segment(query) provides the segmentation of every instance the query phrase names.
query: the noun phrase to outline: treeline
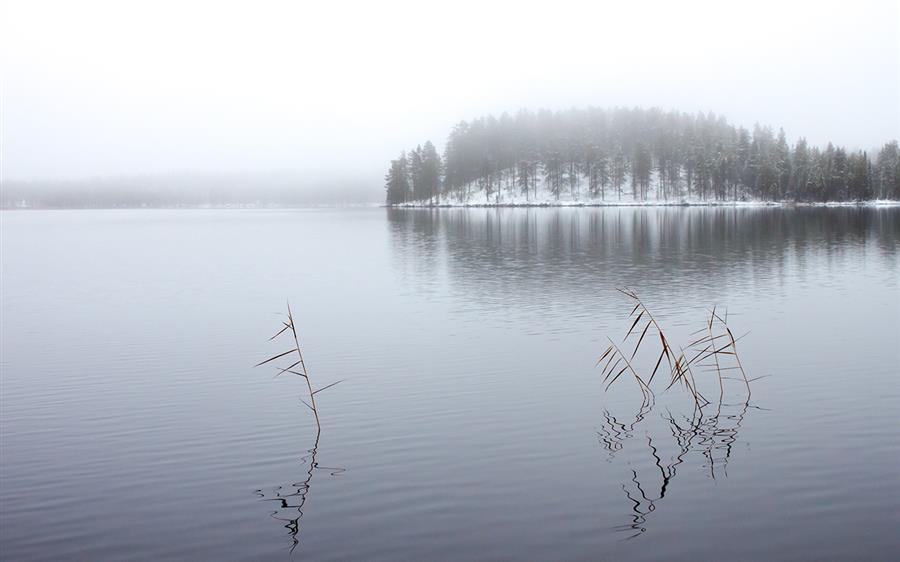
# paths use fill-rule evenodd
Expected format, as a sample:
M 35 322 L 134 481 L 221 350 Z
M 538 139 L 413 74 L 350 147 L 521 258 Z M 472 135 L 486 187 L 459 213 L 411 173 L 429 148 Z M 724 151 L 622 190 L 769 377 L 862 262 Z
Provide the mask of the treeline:
M 394 159 L 386 176 L 386 203 L 467 201 L 478 192 L 489 202 L 499 203 L 510 198 L 538 201 L 539 191 L 558 200 L 563 197 L 575 200 L 647 200 L 676 201 L 686 199 L 711 200 L 745 200 L 826 202 L 900 198 L 900 149 L 896 140 L 887 143 L 873 155 L 836 146 L 812 147 L 802 138 L 790 146 L 783 131 L 757 125 L 750 131 L 713 114 L 691 114 L 657 109 L 591 108 L 552 112 L 548 110 L 485 117 L 457 124 L 451 132 L 442 158 L 430 141 Z

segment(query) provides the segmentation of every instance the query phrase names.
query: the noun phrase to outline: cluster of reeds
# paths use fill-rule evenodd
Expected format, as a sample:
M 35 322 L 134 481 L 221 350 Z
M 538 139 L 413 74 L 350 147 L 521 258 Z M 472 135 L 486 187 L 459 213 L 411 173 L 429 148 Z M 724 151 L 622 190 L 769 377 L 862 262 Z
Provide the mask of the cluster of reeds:
M 695 368 L 704 373 L 714 373 L 718 383 L 720 404 L 724 394 L 724 381 L 735 378 L 727 375 L 731 371 L 738 371 L 746 387 L 748 399 L 750 394 L 750 382 L 756 379 L 748 379 L 738 355 L 737 340 L 727 323 L 727 312 L 721 315 L 714 306 L 703 328 L 692 334 L 701 336 L 684 347 L 675 348 L 666 336 L 662 327 L 646 305 L 632 289 L 617 289 L 634 304 L 628 317 L 631 323 L 621 343 L 617 345 L 611 338 L 607 338 L 610 344 L 597 361 L 597 366 L 603 365 L 602 372 L 607 390 L 626 373 L 636 382 L 643 396 L 644 404 L 652 404 L 656 397 L 651 386 L 665 359 L 668 376 L 666 390 L 678 385 L 686 389 L 697 406 L 701 407 L 711 403 L 700 390 L 694 372 Z M 655 364 L 649 376 L 644 376 L 633 364 L 642 345 L 655 345 L 648 342 L 654 342 L 658 347 L 654 354 Z
M 293 344 L 292 348 L 269 358 L 255 365 L 257 367 L 267 364 L 277 360 L 294 361 L 286 367 L 276 367 L 276 377 L 286 373 L 301 377 L 306 381 L 309 402 L 300 398 L 301 402 L 313 412 L 318 433 L 321 428 L 315 397 L 319 393 L 344 381 L 342 379 L 313 391 L 313 386 L 302 352 L 292 312 L 289 303 L 287 303 L 287 319 L 282 322 L 282 326 L 276 334 L 271 337 L 269 341 L 274 340 L 280 336 L 287 334 L 292 337 Z
M 631 423 L 621 423 L 607 411 L 597 438 L 609 453 L 609 461 L 624 448 L 626 442 L 638 437 L 636 429 L 649 415 L 655 404 L 655 388 L 662 388 L 664 392 L 675 386 L 682 387 L 693 400 L 694 410 L 692 415 L 676 416 L 667 411 L 662 417 L 666 421 L 676 448 L 669 461 L 664 463 L 661 445 L 667 440 L 655 441 L 648 430 L 643 432 L 651 463 L 658 471 L 657 477 L 651 480 L 639 478 L 637 470 L 629 468 L 630 476 L 621 486 L 632 507 L 631 520 L 616 529 L 629 532 L 628 540 L 646 532 L 647 516 L 656 510 L 657 502 L 663 499 L 679 468 L 689 455 L 700 454 L 710 477 L 714 480 L 719 473 L 727 476 L 727 468 L 738 433 L 748 408 L 758 408 L 750 405 L 751 383 L 738 354 L 738 340 L 728 323 L 728 312 L 713 306 L 704 322 L 703 327 L 690 335 L 693 340 L 683 347 L 675 347 L 655 315 L 632 289 L 618 289 L 632 305 L 628 318 L 628 329 L 619 344 L 609 338 L 609 345 L 598 360 L 607 390 L 624 376 L 636 383 L 643 396 L 641 407 Z M 725 385 L 728 380 L 741 381 L 746 391 L 740 401 L 733 404 L 724 404 Z M 718 393 L 717 408 L 704 410 L 713 395 Z M 640 369 L 639 363 L 652 365 L 652 369 Z

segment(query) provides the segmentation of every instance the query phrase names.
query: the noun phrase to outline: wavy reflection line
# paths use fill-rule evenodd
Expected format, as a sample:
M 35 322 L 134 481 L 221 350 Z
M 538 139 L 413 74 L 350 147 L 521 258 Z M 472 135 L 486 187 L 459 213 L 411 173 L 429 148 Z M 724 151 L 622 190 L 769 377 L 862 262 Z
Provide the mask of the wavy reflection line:
M 660 453 L 659 436 L 655 440 L 648 429 L 643 435 L 646 440 L 647 464 L 660 474 L 653 485 L 650 480 L 640 478 L 637 470 L 629 469 L 630 477 L 620 485 L 631 507 L 629 522 L 612 528 L 617 531 L 629 533 L 623 540 L 632 540 L 648 531 L 647 521 L 650 514 L 656 511 L 658 503 L 665 498 L 678 472 L 678 468 L 694 455 L 699 457 L 701 467 L 711 479 L 728 476 L 727 469 L 749 408 L 764 409 L 749 404 L 749 400 L 738 404 L 718 404 L 713 414 L 706 414 L 703 408 L 695 408 L 690 416 L 684 415 L 677 418 L 668 410 L 659 417 L 666 422 L 676 452 L 665 463 Z M 601 427 L 597 432 L 600 443 L 609 453 L 608 462 L 612 462 L 618 452 L 624 449 L 627 443 L 636 437 L 636 430 L 646 418 L 654 406 L 644 403 L 631 423 L 625 424 L 619 421 L 608 410 L 604 410 Z M 727 407 L 740 406 L 739 410 L 734 412 L 722 411 Z
M 304 480 L 292 483 L 287 486 L 277 486 L 268 493 L 260 489 L 255 490 L 255 494 L 260 497 L 261 501 L 277 502 L 278 508 L 270 513 L 270 517 L 284 523 L 283 527 L 287 529 L 291 542 L 289 550 L 291 557 L 300 543 L 300 522 L 304 514 L 304 507 L 307 501 L 313 475 L 316 470 L 323 470 L 328 472 L 332 477 L 345 472 L 346 468 L 320 466 L 316 459 L 321 432 L 320 428 L 317 432 L 313 447 L 307 450 L 308 455 L 301 457 L 301 462 L 308 464 L 308 469 Z M 297 516 L 285 516 L 285 514 L 294 514 Z
M 631 423 L 627 425 L 617 420 L 608 410 L 604 410 L 605 423 L 601 425 L 601 430 L 598 432 L 599 438 L 604 447 L 609 453 L 608 461 L 611 462 L 617 452 L 623 448 L 625 441 L 633 436 L 634 427 L 641 422 L 644 418 L 652 409 L 652 403 L 645 398 L 640 409 Z

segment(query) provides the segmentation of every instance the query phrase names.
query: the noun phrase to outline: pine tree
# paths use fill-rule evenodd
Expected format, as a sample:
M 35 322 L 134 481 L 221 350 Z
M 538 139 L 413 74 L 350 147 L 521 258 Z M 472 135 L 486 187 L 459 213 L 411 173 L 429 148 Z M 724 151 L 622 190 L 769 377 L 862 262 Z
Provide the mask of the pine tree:
M 420 144 L 419 146 L 409 152 L 408 161 L 409 176 L 412 188 L 412 198 L 417 201 L 421 201 L 427 198 L 427 193 L 423 179 L 422 152 L 422 148 Z
M 621 147 L 617 146 L 613 155 L 612 170 L 612 183 L 616 190 L 618 198 L 621 201 L 622 193 L 622 188 L 625 183 L 625 179 L 629 172 L 628 162 Z
M 882 199 L 900 199 L 900 148 L 897 141 L 892 141 L 885 144 L 880 151 L 876 159 L 875 170 L 875 175 L 878 185 L 878 192 L 877 196 Z
M 849 170 L 848 175 L 848 198 L 857 201 L 862 201 L 870 199 L 873 195 L 870 171 L 871 167 L 867 156 L 865 152 L 857 152 L 850 155 L 848 165 Z
M 420 152 L 421 160 L 419 174 L 419 181 L 421 182 L 420 195 L 424 198 L 430 199 L 433 203 L 435 198 L 440 194 L 441 159 L 435 147 L 430 141 L 426 141 Z
M 391 166 L 385 177 L 386 185 L 386 202 L 390 205 L 406 202 L 410 199 L 411 193 L 408 176 L 408 164 L 405 152 L 401 152 L 400 157 L 391 161 Z
M 810 167 L 811 169 L 810 154 L 805 138 L 800 138 L 797 142 L 794 149 L 792 160 L 791 176 L 787 192 L 787 196 L 794 200 L 809 200 L 811 197 L 810 182 Z
M 786 197 L 790 190 L 790 182 L 792 170 L 790 149 L 786 140 L 786 137 L 783 129 L 779 129 L 774 155 L 775 159 L 775 172 L 777 176 L 777 186 L 778 186 L 776 199 L 782 199 Z
M 531 165 L 526 159 L 520 159 L 517 164 L 516 171 L 516 183 L 522 193 L 526 195 L 526 199 L 528 201 L 531 176 Z
M 556 152 L 551 152 L 547 156 L 543 165 L 545 181 L 551 193 L 555 196 L 556 200 L 560 200 L 561 183 L 562 185 L 561 171 L 562 161 L 560 155 Z

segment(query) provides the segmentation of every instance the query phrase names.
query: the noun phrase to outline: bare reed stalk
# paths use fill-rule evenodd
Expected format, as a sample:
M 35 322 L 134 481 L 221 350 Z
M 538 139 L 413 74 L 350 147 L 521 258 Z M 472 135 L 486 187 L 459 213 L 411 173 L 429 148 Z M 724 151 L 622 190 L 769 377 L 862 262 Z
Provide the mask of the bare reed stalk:
M 646 324 L 643 329 L 631 355 L 632 360 L 637 353 L 650 327 L 654 327 L 659 338 L 661 351 L 656 364 L 647 383 L 651 383 L 661 363 L 662 359 L 666 358 L 671 373 L 680 377 L 684 374 L 677 360 L 673 366 L 674 354 L 665 335 L 663 330 L 650 311 L 644 304 L 634 291 L 626 288 L 617 290 L 634 301 L 635 305 L 629 316 L 635 318 L 624 339 L 636 334 L 635 329 L 646 315 Z
M 756 379 L 748 379 L 737 352 L 736 343 L 740 338 L 735 338 L 727 322 L 727 310 L 724 316 L 718 313 L 715 306 L 710 312 L 706 329 L 707 335 L 691 343 L 697 353 L 691 361 L 703 365 L 702 362 L 712 358 L 712 363 L 705 364 L 710 370 L 715 371 L 718 378 L 720 389 L 720 403 L 724 394 L 724 379 L 742 380 L 746 386 L 748 399 L 751 394 L 750 382 Z M 722 368 L 720 356 L 733 357 L 735 366 Z M 738 370 L 742 373 L 740 379 L 723 375 L 723 371 Z M 717 325 L 721 330 L 716 330 Z M 696 347 L 703 344 L 702 348 Z
M 670 388 L 680 380 L 691 393 L 695 403 L 695 407 L 701 407 L 710 403 L 697 388 L 690 361 L 687 360 L 685 351 L 682 347 L 680 354 L 675 363 L 677 371 L 673 371 L 672 379 L 666 390 Z M 679 366 L 682 374 L 677 375 Z
M 630 371 L 634 379 L 638 384 L 645 399 L 645 403 L 653 400 L 653 393 L 649 386 L 635 370 L 632 366 L 630 361 L 616 344 L 610 340 L 610 346 L 598 360 L 596 365 L 599 365 L 604 359 L 608 357 L 607 362 L 602 372 L 604 376 L 604 382 L 609 381 L 606 388 L 608 389 L 626 370 Z M 625 366 L 613 375 L 617 367 L 624 362 Z M 618 357 L 614 363 L 612 360 Z
M 720 390 L 719 404 L 724 400 L 724 382 L 721 373 L 721 366 L 718 359 L 718 354 L 713 350 L 712 355 L 714 359 L 716 372 Z M 712 331 L 713 321 L 716 317 L 715 306 L 713 306 L 707 328 L 710 345 L 714 346 L 716 337 L 714 336 Z
M 255 365 L 258 367 L 276 360 L 296 354 L 297 360 L 285 368 L 277 368 L 276 377 L 287 372 L 305 379 L 309 395 L 309 402 L 300 399 L 314 414 L 317 430 L 317 438 L 322 429 L 315 399 L 315 395 L 322 391 L 339 384 L 342 380 L 327 385 L 314 391 L 306 364 L 304 360 L 289 302 L 287 308 L 287 321 L 282 323 L 283 327 L 268 340 L 271 341 L 288 331 L 291 333 L 294 345 L 292 349 L 278 354 Z M 299 365 L 300 371 L 294 370 Z
M 751 391 L 750 384 L 739 357 L 736 347 L 736 339 L 727 324 L 727 309 L 726 311 L 725 320 L 717 316 L 719 320 L 724 328 L 729 339 L 731 349 L 735 359 L 737 366 L 740 371 L 747 390 L 748 400 L 751 395 Z M 715 316 L 715 309 L 713 312 Z

